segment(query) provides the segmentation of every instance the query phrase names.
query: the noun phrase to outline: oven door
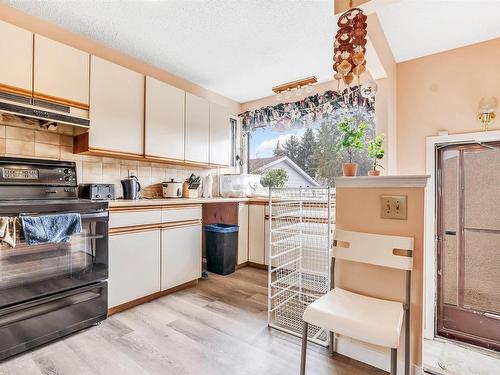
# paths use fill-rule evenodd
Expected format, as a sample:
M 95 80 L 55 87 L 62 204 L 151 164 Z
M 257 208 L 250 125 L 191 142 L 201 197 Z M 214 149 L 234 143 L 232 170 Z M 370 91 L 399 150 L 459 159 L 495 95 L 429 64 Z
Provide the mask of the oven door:
M 107 210 L 80 212 L 82 221 L 82 232 L 72 236 L 71 241 L 67 243 L 50 243 L 27 246 L 22 236 L 14 248 L 4 243 L 0 244 L 0 308 L 33 299 L 101 281 L 106 280 L 108 276 L 108 219 L 109 215 Z

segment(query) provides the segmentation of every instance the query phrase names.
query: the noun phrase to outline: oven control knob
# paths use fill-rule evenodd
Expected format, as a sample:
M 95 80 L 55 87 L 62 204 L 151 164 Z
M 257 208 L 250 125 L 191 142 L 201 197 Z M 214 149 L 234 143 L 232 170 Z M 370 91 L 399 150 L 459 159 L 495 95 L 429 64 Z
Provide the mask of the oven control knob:
M 95 197 L 96 198 L 98 199 L 102 197 L 101 196 L 100 194 L 96 194 Z
M 67 182 L 71 181 L 70 180 L 70 177 L 68 176 L 67 176 L 63 179 Z
M 109 194 L 108 193 L 107 198 L 111 198 L 112 196 L 113 195 Z
M 63 173 L 64 171 L 64 174 L 69 174 L 70 172 L 70 170 L 68 169 L 64 169 Z

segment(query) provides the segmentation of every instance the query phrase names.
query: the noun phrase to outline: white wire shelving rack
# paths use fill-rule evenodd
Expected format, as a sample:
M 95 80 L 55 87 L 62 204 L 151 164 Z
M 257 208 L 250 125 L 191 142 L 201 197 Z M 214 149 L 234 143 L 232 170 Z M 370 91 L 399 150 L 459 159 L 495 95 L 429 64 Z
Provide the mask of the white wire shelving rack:
M 331 188 L 271 188 L 270 192 L 268 212 L 269 217 L 268 282 L 268 323 L 270 327 L 301 337 L 303 324 L 302 318 L 305 308 L 311 303 L 329 291 L 330 281 L 330 251 L 333 241 L 333 233 L 335 222 L 335 190 Z M 328 332 L 321 328 L 310 324 L 308 335 L 309 340 L 325 346 L 328 344 Z

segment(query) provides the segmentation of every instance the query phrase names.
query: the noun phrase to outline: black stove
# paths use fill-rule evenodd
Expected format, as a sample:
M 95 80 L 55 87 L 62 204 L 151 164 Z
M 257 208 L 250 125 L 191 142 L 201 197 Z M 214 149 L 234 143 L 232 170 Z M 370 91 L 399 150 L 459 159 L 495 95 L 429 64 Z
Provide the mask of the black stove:
M 17 242 L 15 248 L 0 241 L 0 360 L 97 323 L 107 317 L 108 244 L 108 203 L 77 198 L 76 166 L 74 162 L 17 158 L 0 158 L 0 217 L 14 217 L 77 213 L 81 216 L 82 232 L 72 236 L 71 241 L 59 243 L 45 243 L 29 246 L 25 243 L 22 229 L 16 234 Z

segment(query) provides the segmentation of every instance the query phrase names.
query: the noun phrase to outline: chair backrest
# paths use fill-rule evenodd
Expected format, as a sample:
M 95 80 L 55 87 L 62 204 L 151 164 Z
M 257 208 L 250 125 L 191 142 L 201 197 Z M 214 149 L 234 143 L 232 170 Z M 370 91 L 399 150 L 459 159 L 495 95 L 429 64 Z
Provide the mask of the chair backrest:
M 414 242 L 413 238 L 356 232 L 337 229 L 336 228 L 334 238 L 336 242 L 331 255 L 336 258 L 340 259 L 406 270 L 412 270 L 412 261 Z

